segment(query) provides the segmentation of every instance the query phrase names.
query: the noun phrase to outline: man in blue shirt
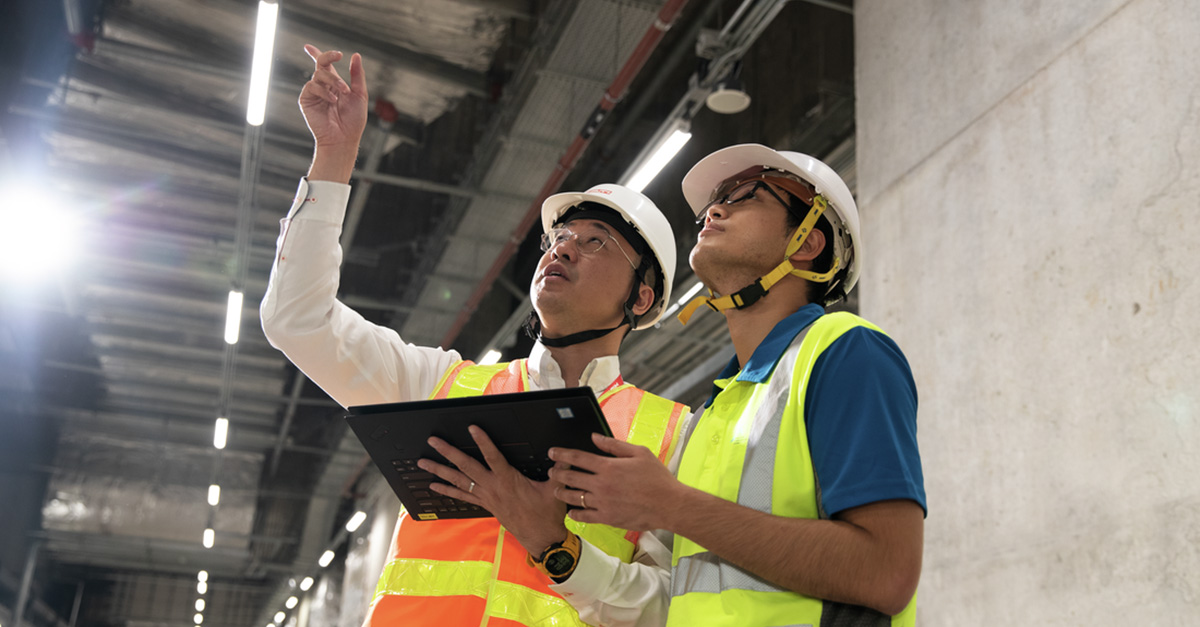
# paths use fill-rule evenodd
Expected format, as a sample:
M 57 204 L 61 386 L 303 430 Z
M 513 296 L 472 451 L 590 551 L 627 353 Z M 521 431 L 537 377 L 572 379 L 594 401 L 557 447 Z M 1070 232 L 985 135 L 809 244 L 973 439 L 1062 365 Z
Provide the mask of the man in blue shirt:
M 552 458 L 585 471 L 556 468 L 551 477 L 569 487 L 557 490 L 560 500 L 583 507 L 570 513 L 575 520 L 634 529 L 667 529 L 675 534 L 668 625 L 913 625 L 926 507 L 916 433 L 917 394 L 909 366 L 897 345 L 874 324 L 847 313 L 826 313 L 824 307 L 843 299 L 856 283 L 863 258 L 856 205 L 846 185 L 828 165 L 806 155 L 749 144 L 722 149 L 701 160 L 683 180 L 684 195 L 703 225 L 689 261 L 711 293 L 687 305 L 679 316 L 684 323 L 702 304 L 725 315 L 736 356 L 714 382 L 713 395 L 693 421 L 675 477 L 646 450 L 603 437 L 596 443 L 615 457 L 600 457 L 577 451 L 552 450 Z

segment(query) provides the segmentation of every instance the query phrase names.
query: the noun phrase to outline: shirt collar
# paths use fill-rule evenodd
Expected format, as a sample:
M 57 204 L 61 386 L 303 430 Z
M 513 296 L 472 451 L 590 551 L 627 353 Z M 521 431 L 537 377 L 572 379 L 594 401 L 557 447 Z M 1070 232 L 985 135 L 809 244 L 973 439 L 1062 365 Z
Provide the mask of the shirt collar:
M 527 362 L 532 390 L 565 388 L 561 368 L 549 351 L 541 342 L 535 342 Z M 579 385 L 591 387 L 597 396 L 613 386 L 621 383 L 619 359 L 617 355 L 608 355 L 594 359 L 586 366 L 581 375 Z
M 714 381 L 712 395 L 704 405 L 708 407 L 717 394 L 728 384 L 728 380 L 736 376 L 736 380 L 754 383 L 763 383 L 768 380 L 778 361 L 798 334 L 825 313 L 824 307 L 811 302 L 777 323 L 767 336 L 757 346 L 745 367 L 741 368 L 736 353 Z

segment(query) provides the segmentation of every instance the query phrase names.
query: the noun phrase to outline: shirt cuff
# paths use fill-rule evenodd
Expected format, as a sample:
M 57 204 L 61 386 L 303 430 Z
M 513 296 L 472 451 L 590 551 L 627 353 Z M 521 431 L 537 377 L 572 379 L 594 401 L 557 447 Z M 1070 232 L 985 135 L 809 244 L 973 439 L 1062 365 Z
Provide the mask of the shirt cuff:
M 550 588 L 577 607 L 591 604 L 598 600 L 598 593 L 603 590 L 605 583 L 612 580 L 619 560 L 605 553 L 581 538 L 581 553 L 575 570 L 567 580 L 560 584 L 551 584 Z
M 329 181 L 311 181 L 306 178 L 301 178 L 294 201 L 287 215 L 287 219 L 315 220 L 340 225 L 343 221 L 350 194 L 351 185 Z

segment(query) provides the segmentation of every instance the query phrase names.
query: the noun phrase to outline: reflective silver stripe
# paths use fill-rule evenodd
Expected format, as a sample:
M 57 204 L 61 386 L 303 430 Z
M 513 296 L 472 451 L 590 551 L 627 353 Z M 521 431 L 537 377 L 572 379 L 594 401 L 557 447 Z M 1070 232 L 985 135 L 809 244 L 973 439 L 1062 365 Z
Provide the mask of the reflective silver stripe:
M 737 502 L 741 505 L 767 513 L 771 512 L 774 471 L 779 436 L 785 407 L 789 398 L 795 363 L 811 324 L 795 338 L 780 358 L 756 408 L 748 440 Z M 717 593 L 734 589 L 767 592 L 790 592 L 725 561 L 710 552 L 702 552 L 680 558 L 672 573 L 671 584 L 671 597 L 693 592 Z
M 674 597 L 693 592 L 701 592 L 718 593 L 724 590 L 735 589 L 768 592 L 789 592 L 751 573 L 722 560 L 711 552 L 702 552 L 680 559 L 671 578 L 671 596 Z
M 755 412 L 754 422 L 748 440 L 737 502 L 741 505 L 766 513 L 771 513 L 774 470 L 779 436 L 783 418 L 782 414 L 789 397 L 794 367 L 802 343 L 808 332 L 807 327 L 793 341 L 778 361 Z
M 686 448 L 687 444 L 690 440 L 691 436 L 706 408 L 702 405 L 693 415 L 691 419 L 687 423 L 684 430 L 680 435 L 676 447 L 681 452 Z

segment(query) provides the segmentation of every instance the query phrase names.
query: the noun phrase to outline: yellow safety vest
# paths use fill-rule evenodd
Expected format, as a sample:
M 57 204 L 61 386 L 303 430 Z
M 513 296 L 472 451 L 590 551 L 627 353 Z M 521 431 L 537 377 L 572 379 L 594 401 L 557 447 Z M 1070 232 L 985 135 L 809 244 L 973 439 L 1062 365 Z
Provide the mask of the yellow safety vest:
M 806 389 L 816 360 L 837 339 L 852 328 L 865 327 L 881 332 L 876 326 L 852 314 L 842 312 L 823 315 L 792 341 L 766 383 L 728 379 L 717 381 L 724 389 L 694 422 L 694 431 L 687 437 L 677 478 L 684 483 L 743 506 L 778 516 L 812 519 L 825 518 L 808 445 L 804 412 Z M 676 535 L 673 551 L 672 594 L 667 627 L 780 625 L 817 627 L 828 624 L 847 626 L 871 625 L 909 627 L 914 626 L 916 595 L 899 615 L 890 617 L 869 608 L 841 604 L 808 597 L 777 586 L 714 555 L 695 542 Z

